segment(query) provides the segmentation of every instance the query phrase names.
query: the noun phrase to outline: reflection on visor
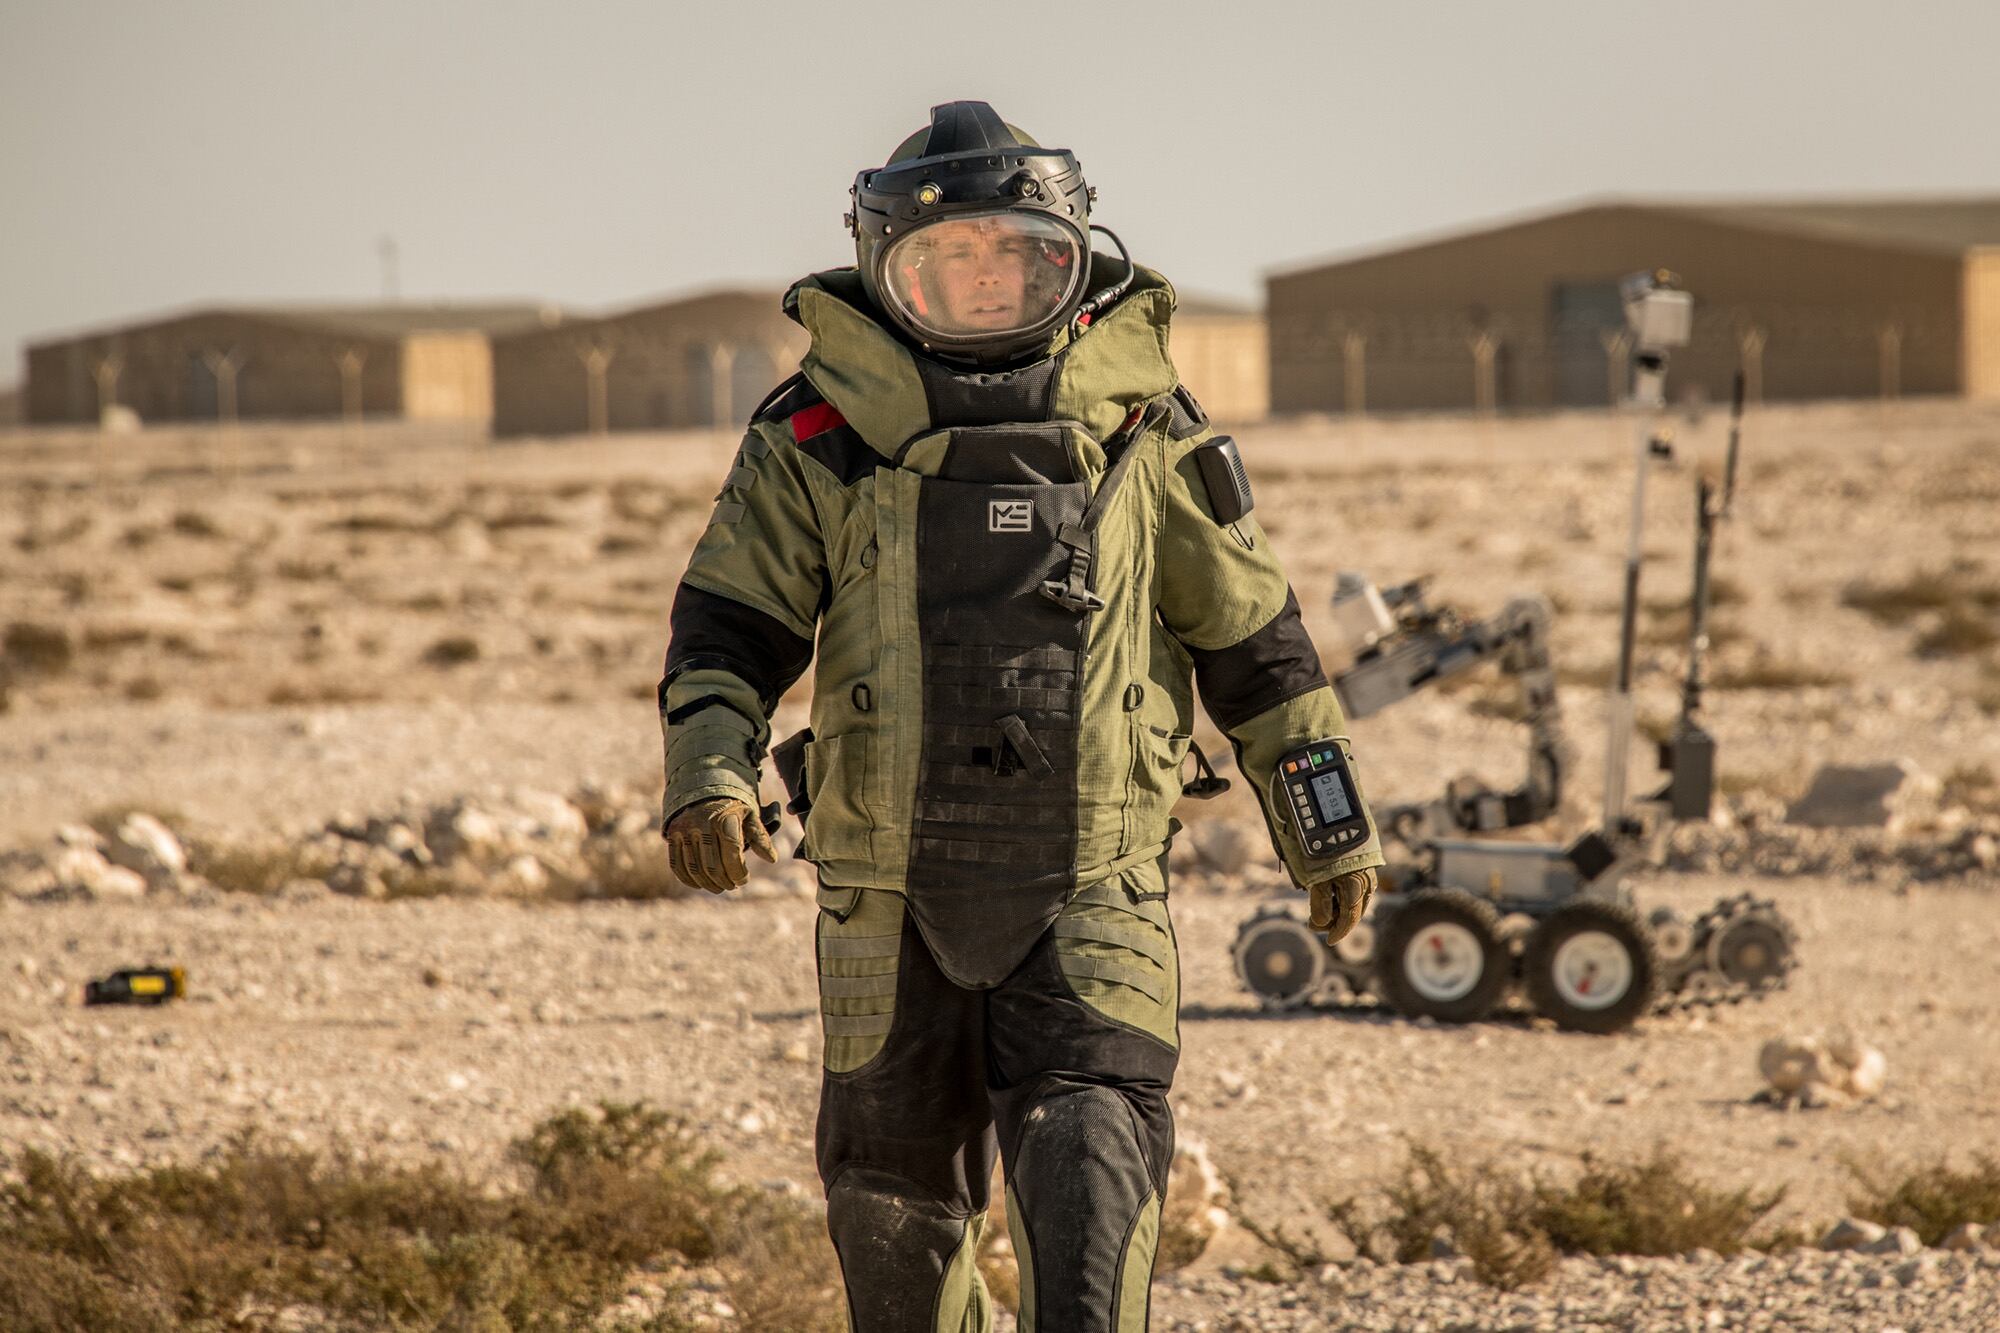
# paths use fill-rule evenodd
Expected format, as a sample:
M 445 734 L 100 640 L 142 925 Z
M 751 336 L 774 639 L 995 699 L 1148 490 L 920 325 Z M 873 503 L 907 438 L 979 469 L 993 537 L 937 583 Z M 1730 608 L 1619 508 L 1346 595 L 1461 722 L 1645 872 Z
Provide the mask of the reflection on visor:
M 1062 309 L 1081 280 L 1079 245 L 1072 232 L 1050 218 L 1031 214 L 996 212 L 943 218 L 895 240 L 884 254 L 882 285 L 904 319 L 923 336 L 952 339 L 1005 336 L 1038 327 Z

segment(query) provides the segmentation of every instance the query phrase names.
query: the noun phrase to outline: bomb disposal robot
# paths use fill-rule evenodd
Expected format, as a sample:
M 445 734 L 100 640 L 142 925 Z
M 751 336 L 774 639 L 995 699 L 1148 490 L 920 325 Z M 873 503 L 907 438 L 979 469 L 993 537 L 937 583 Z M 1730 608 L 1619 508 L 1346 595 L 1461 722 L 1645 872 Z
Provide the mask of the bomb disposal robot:
M 1391 860 L 1374 914 L 1332 948 L 1286 908 L 1266 908 L 1243 926 L 1233 947 L 1238 976 L 1270 1007 L 1287 1007 L 1350 995 L 1374 994 L 1405 1015 L 1468 1023 L 1488 1015 L 1512 990 L 1523 990 L 1534 1009 L 1567 1029 L 1600 1033 L 1620 1031 L 1654 1007 L 1736 1001 L 1782 986 L 1795 961 L 1794 933 L 1770 902 L 1742 896 L 1721 902 L 1690 923 L 1666 907 L 1642 917 L 1625 876 L 1654 861 L 1668 821 L 1707 818 L 1713 794 L 1715 745 L 1700 723 L 1712 535 L 1732 505 L 1743 400 L 1738 379 L 1721 493 L 1699 478 L 1688 665 L 1677 726 L 1659 750 L 1666 783 L 1643 801 L 1629 802 L 1625 791 L 1645 483 L 1651 467 L 1672 453 L 1650 422 L 1663 404 L 1667 353 L 1689 340 L 1692 299 L 1664 272 L 1635 275 L 1622 284 L 1626 317 L 1633 336 L 1633 407 L 1642 412 L 1616 671 L 1611 689 L 1602 825 L 1567 844 L 1495 840 L 1493 834 L 1539 822 L 1558 811 L 1569 764 L 1550 657 L 1548 603 L 1519 598 L 1483 622 L 1426 605 L 1422 580 L 1383 590 L 1354 573 L 1341 575 L 1333 606 L 1354 661 L 1334 682 L 1348 717 L 1362 717 L 1491 662 L 1519 684 L 1529 739 L 1527 772 L 1519 788 L 1498 793 L 1471 779 L 1454 782 L 1438 801 L 1383 810 L 1380 823 Z M 1296 807 L 1302 815 L 1321 813 L 1309 798 Z

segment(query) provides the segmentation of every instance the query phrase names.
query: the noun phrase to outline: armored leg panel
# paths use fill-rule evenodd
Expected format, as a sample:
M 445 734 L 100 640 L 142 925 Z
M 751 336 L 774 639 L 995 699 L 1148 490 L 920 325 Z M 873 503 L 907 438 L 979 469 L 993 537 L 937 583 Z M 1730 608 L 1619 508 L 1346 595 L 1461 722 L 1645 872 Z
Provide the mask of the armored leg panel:
M 1163 870 L 1150 864 L 1077 896 L 1020 970 L 990 996 L 988 1010 L 993 1103 L 1009 1187 L 1009 1224 L 1021 1270 L 1021 1333 L 1136 1333 L 1147 1328 L 1148 1294 L 1174 1138 L 1167 1096 L 1177 1058 L 1174 1010 L 1179 972 L 1165 911 Z
M 954 987 L 938 970 L 896 894 L 870 890 L 822 890 L 818 945 L 826 1060 L 816 1141 L 819 1170 L 827 1190 L 829 1231 L 841 1262 L 854 1333 L 987 1333 L 991 1303 L 974 1261 L 984 1220 L 996 1147 L 985 1085 L 982 994 Z

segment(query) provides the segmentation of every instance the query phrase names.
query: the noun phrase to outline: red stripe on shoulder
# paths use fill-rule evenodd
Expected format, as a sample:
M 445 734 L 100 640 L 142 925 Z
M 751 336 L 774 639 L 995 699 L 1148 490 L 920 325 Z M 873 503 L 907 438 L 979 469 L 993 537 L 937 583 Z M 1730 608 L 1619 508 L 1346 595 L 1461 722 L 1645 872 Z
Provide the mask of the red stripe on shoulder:
M 846 424 L 844 416 L 831 403 L 821 402 L 807 407 L 792 415 L 789 423 L 797 444 Z

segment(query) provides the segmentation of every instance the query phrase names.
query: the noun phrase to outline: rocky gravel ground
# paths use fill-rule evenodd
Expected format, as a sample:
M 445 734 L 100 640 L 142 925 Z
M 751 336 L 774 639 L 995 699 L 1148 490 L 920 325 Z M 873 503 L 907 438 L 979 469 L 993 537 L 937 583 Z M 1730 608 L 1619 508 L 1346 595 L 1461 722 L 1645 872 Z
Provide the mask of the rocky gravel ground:
M 246 429 L 235 437 L 0 435 L 0 1121 L 0 1149 L 50 1147 L 108 1169 L 201 1157 L 239 1132 L 494 1168 L 506 1142 L 564 1103 L 640 1098 L 686 1113 L 724 1152 L 733 1176 L 814 1197 L 810 1137 L 818 1077 L 808 868 L 787 863 L 729 899 L 607 900 L 608 884 L 645 892 L 658 741 L 652 696 L 672 589 L 734 439 L 703 435 L 483 446 L 452 436 Z M 1993 844 L 2000 798 L 2000 413 L 1914 404 L 1774 411 L 1751 418 L 1743 498 L 1725 541 L 1710 724 L 1720 740 L 1725 822 L 1680 833 L 1640 899 L 1693 912 L 1744 889 L 1775 899 L 1798 929 L 1803 963 L 1788 989 L 1760 1003 L 1660 1016 L 1611 1039 L 1560 1034 L 1518 1013 L 1459 1030 L 1409 1023 L 1367 1006 L 1266 1015 L 1236 985 L 1227 950 L 1238 924 L 1279 891 L 1240 791 L 1192 811 L 1173 900 L 1186 980 L 1176 1117 L 1233 1183 L 1232 1210 L 1344 1252 L 1323 1222 L 1324 1201 L 1386 1180 L 1412 1141 L 1470 1160 L 1561 1171 L 1584 1149 L 1623 1156 L 1672 1146 L 1704 1180 L 1789 1190 L 1774 1222 L 1818 1230 L 1848 1208 L 1852 1162 L 1886 1166 L 2000 1153 L 2000 1047 L 1981 1036 L 2000 998 Z M 1243 432 L 1260 508 L 1331 665 L 1343 661 L 1326 608 L 1336 570 L 1361 567 L 1385 584 L 1434 571 L 1433 597 L 1485 615 L 1524 591 L 1554 600 L 1565 709 L 1581 762 L 1556 837 L 1588 822 L 1630 477 L 1625 428 L 1587 414 L 1521 422 L 1308 423 Z M 1455 1260 L 1397 1267 L 1341 1262 L 1285 1283 L 1249 1277 L 1273 1258 L 1237 1226 L 1156 1290 L 1155 1327 L 1180 1329 L 2000 1328 L 1994 1252 L 1580 1261 L 1520 1294 L 1479 1287 Z M 1375 801 L 1425 800 L 1461 771 L 1515 782 L 1523 747 L 1505 683 L 1478 679 L 1355 725 Z M 1685 476 L 1652 488 L 1640 717 L 1656 728 L 1674 708 L 1687 537 Z M 1766 1041 L 1851 1031 L 1887 1058 L 1881 1095 L 1823 1111 L 1756 1103 Z M 1820 764 L 1916 760 L 1927 796 L 1880 830 L 1801 830 L 1784 819 Z M 159 1009 L 79 1008 L 83 980 L 148 961 L 187 967 L 190 997 Z M 120 834 L 131 808 L 160 816 L 195 864 L 155 865 L 145 830 Z M 256 893 L 216 877 L 311 851 Z M 1720 421 L 1681 424 L 1684 453 L 1713 460 Z M 1235 840 L 1253 849 L 1248 864 L 1189 853 Z M 779 734 L 802 721 L 804 686 L 787 703 Z

